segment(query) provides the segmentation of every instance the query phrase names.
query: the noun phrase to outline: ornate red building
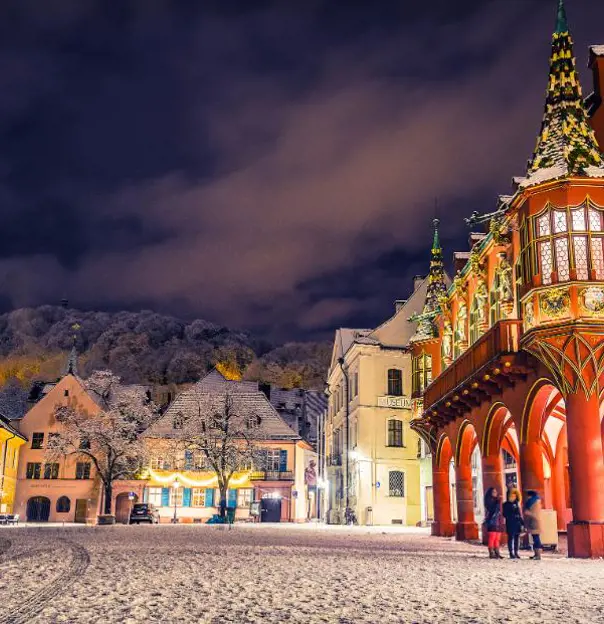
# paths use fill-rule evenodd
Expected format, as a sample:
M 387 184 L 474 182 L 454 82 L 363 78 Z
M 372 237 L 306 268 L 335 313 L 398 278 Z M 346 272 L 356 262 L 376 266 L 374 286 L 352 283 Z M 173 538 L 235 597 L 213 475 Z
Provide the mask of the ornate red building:
M 432 301 L 423 314 L 423 330 L 413 343 L 415 367 L 430 366 L 433 381 L 415 397 L 418 415 L 414 425 L 432 448 L 435 513 L 434 534 L 474 540 L 479 534 L 475 516 L 476 502 L 491 485 L 499 490 L 516 481 L 524 492 L 537 489 L 559 531 L 567 531 L 570 557 L 604 557 L 604 427 L 602 422 L 604 382 L 604 163 L 595 135 L 604 141 L 604 106 L 601 99 L 604 82 L 604 47 L 592 47 L 589 64 L 594 73 L 595 90 L 585 103 L 582 96 L 563 1 L 559 0 L 556 30 L 553 35 L 545 110 L 536 148 L 524 177 L 515 179 L 514 195 L 500 197 L 495 212 L 474 220 L 488 222 L 488 234 L 473 237 L 468 261 L 456 276 L 453 285 L 439 295 L 437 306 Z M 477 493 L 475 472 L 478 465 L 483 488 Z

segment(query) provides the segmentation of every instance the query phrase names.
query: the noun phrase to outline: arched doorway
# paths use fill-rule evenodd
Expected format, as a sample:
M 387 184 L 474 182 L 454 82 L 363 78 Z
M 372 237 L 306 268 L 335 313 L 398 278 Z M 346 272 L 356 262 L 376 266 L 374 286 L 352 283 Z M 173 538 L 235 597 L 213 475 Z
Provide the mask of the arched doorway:
M 116 498 L 115 509 L 116 523 L 129 524 L 130 514 L 132 507 L 132 505 L 138 501 L 138 497 L 134 492 L 132 498 L 130 492 L 120 493 Z
M 70 499 L 66 496 L 62 496 L 57 500 L 56 507 L 56 513 L 69 513 L 71 508 L 71 503 Z
M 49 499 L 38 495 L 37 497 L 33 497 L 28 500 L 26 513 L 28 522 L 45 522 L 49 521 L 50 509 L 51 504 Z

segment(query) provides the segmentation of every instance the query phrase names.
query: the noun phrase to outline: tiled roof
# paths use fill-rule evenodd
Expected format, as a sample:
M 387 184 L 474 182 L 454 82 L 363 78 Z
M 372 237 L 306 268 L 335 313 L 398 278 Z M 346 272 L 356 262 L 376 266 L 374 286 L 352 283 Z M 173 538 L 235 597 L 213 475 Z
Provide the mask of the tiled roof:
M 182 414 L 185 418 L 195 416 L 201 411 L 209 414 L 216 410 L 216 401 L 229 394 L 232 399 L 234 412 L 244 416 L 256 416 L 260 417 L 259 437 L 266 440 L 299 440 L 300 436 L 287 425 L 277 412 L 263 393 L 258 391 L 256 382 L 233 382 L 222 379 L 227 383 L 223 383 L 211 372 L 208 376 L 189 389 L 179 394 L 163 415 L 146 433 L 147 437 L 160 437 L 169 436 L 174 433 L 173 425 L 174 417 Z M 255 390 L 249 391 L 251 384 L 255 385 Z

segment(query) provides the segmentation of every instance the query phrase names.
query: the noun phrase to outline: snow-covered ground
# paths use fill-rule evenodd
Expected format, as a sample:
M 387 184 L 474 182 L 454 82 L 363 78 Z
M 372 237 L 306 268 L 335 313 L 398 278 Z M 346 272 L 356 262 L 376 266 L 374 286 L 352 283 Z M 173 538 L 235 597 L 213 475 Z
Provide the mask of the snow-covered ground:
M 231 531 L 215 526 L 165 526 L 133 527 L 0 527 L 0 623 L 96 623 L 179 622 L 236 623 L 328 622 L 333 624 L 408 622 L 456 622 L 589 623 L 604 622 L 604 561 L 579 561 L 546 554 L 542 562 L 510 560 L 494 561 L 485 557 L 485 548 L 429 536 L 425 530 L 304 526 L 237 526 Z

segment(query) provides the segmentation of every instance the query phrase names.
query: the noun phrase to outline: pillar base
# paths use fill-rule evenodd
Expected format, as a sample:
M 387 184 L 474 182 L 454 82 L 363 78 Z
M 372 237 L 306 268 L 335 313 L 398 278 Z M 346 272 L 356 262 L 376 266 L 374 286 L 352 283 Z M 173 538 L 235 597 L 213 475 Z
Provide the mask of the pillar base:
M 464 541 L 477 540 L 479 536 L 478 525 L 474 522 L 458 522 L 455 527 L 455 533 L 456 539 L 460 541 Z
M 604 557 L 604 523 L 578 522 L 570 522 L 567 528 L 568 542 L 568 551 L 569 557 L 578 558 L 600 558 Z
M 431 526 L 431 536 L 451 537 L 455 535 L 455 524 L 450 522 L 442 522 L 434 521 Z

